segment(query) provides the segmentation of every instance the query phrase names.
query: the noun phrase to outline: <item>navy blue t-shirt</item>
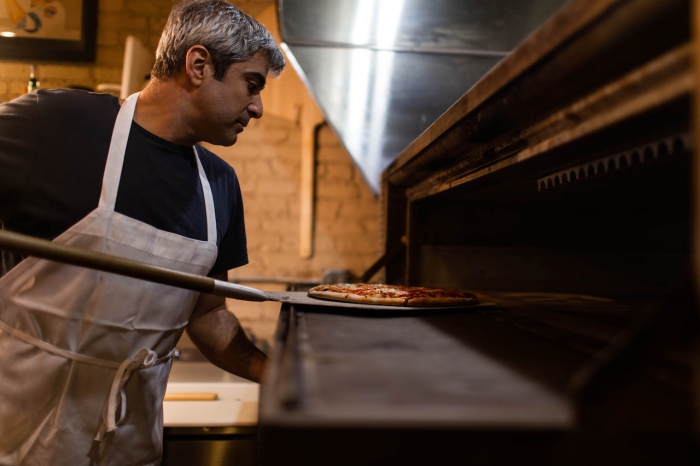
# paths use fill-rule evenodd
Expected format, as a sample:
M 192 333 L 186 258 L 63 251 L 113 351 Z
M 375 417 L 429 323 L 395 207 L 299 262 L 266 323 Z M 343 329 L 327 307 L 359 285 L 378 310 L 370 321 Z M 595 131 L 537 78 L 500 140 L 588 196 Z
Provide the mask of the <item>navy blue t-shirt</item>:
M 76 90 L 41 90 L 0 105 L 0 223 L 9 230 L 47 239 L 54 239 L 97 207 L 111 134 L 120 106 L 117 97 Z M 206 213 L 202 189 L 192 148 L 169 142 L 132 123 L 115 208 L 120 213 L 160 229 L 198 240 L 207 240 Z M 209 275 L 214 275 L 248 263 L 242 199 L 237 177 L 232 167 L 207 149 L 196 145 L 199 156 L 213 193 L 216 214 L 218 257 Z

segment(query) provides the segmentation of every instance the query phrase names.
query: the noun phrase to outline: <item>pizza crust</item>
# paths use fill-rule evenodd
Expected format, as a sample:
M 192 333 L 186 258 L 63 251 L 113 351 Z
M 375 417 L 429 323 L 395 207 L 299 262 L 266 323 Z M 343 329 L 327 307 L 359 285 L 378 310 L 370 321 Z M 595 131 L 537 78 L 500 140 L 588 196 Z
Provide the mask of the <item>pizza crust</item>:
M 309 296 L 321 299 L 327 299 L 332 300 L 345 301 L 348 296 L 348 293 L 340 293 L 331 291 L 327 291 L 309 290 L 308 293 Z
M 353 294 L 348 294 L 348 300 L 352 302 L 368 304 L 372 304 L 394 306 L 405 306 L 406 304 L 407 298 L 385 297 L 370 297 Z
M 388 305 L 395 306 L 404 306 L 407 298 L 375 298 L 357 295 L 350 293 L 341 293 L 330 291 L 322 291 L 310 290 L 308 293 L 309 296 L 320 299 L 324 299 L 345 302 L 352 302 L 364 304 Z

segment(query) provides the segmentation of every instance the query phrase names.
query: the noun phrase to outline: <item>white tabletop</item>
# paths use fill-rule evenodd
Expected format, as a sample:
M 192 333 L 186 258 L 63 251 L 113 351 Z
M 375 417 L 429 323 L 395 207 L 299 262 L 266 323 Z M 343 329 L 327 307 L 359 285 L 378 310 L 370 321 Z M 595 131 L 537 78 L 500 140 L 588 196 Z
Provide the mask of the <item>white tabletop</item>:
M 259 385 L 228 373 L 207 362 L 182 362 L 176 361 L 173 365 L 166 393 L 217 393 L 217 399 L 212 401 L 164 401 L 163 407 L 164 417 L 164 427 L 207 427 L 252 426 L 257 425 L 258 415 Z

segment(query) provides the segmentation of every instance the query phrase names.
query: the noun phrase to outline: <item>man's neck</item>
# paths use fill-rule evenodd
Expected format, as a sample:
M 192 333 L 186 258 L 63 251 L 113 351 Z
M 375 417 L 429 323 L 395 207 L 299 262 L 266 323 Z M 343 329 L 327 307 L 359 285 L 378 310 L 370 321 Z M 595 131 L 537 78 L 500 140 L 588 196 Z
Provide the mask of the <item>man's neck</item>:
M 189 103 L 187 91 L 180 85 L 174 80 L 154 80 L 149 83 L 139 96 L 134 117 L 135 122 L 148 131 L 165 140 L 181 145 L 190 146 L 197 142 L 194 138 L 187 123 L 188 119 Z

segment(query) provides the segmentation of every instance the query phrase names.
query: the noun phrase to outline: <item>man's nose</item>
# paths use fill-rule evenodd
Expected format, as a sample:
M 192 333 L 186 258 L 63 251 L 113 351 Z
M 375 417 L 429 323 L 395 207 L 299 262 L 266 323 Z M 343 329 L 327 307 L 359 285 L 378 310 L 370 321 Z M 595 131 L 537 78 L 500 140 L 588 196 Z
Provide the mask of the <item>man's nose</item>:
M 262 117 L 263 113 L 263 105 L 262 100 L 260 95 L 256 95 L 258 96 L 254 96 L 252 102 L 248 105 L 248 110 L 252 118 L 258 119 Z

